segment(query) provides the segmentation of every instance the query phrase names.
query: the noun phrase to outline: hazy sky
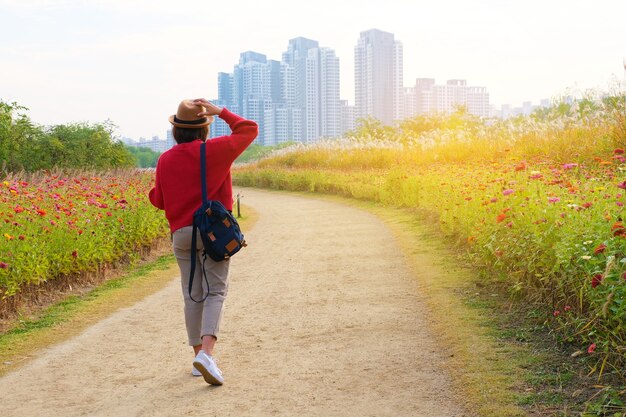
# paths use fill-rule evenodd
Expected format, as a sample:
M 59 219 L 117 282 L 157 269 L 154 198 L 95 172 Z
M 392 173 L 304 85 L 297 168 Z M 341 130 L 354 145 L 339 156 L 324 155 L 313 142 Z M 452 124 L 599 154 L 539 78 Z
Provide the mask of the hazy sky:
M 439 85 L 452 78 L 466 79 L 469 85 L 486 86 L 495 105 L 508 103 L 519 106 L 523 100 L 534 102 L 570 91 L 603 88 L 623 79 L 626 53 L 626 0 L 428 0 L 371 1 L 367 0 L 267 1 L 145 0 L 0 0 L 0 99 L 26 106 L 32 119 L 41 125 L 80 121 L 101 122 L 108 118 L 118 125 L 120 134 L 132 137 L 166 136 L 167 117 L 175 111 L 181 98 L 217 98 L 217 72 L 231 72 L 241 52 L 251 50 L 265 54 L 271 59 L 279 60 L 290 39 L 301 36 L 319 41 L 320 46 L 334 48 L 341 64 L 341 98 L 354 102 L 354 47 L 361 31 L 375 28 L 394 33 L 404 46 L 404 83 L 410 87 L 418 77 L 434 77 Z

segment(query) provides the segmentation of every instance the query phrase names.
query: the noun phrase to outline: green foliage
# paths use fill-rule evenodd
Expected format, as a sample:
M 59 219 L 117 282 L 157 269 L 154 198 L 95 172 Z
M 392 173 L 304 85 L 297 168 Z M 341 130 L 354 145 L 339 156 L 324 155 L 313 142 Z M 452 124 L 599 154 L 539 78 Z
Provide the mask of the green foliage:
M 16 172 L 22 170 L 31 172 L 43 169 L 61 168 L 102 169 L 130 167 L 135 166 L 135 160 L 122 143 L 113 140 L 110 127 L 105 124 L 92 124 L 81 123 L 43 127 L 34 124 L 23 112 L 27 109 L 14 103 L 9 104 L 0 101 L 0 167 L 6 172 Z
M 136 166 L 140 168 L 155 168 L 158 160 L 161 154 L 150 149 L 145 147 L 127 146 L 127 150 L 132 154 L 136 161 Z
M 287 142 L 282 144 L 271 146 L 264 146 L 254 143 L 252 144 L 237 158 L 236 163 L 247 163 L 257 161 L 269 155 L 278 150 L 283 149 L 294 144 L 294 142 Z
M 352 132 L 348 132 L 347 136 L 351 138 L 357 138 L 372 141 L 377 141 L 388 140 L 395 136 L 396 130 L 391 126 L 384 125 L 379 120 L 371 116 L 357 120 L 357 128 Z

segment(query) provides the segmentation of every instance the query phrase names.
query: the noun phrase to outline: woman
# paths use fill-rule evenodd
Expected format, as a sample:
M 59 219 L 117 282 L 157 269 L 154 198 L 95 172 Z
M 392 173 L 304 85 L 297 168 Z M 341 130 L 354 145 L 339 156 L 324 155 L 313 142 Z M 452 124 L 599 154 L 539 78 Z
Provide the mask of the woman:
M 232 210 L 233 200 L 230 168 L 235 159 L 251 144 L 258 134 L 258 125 L 253 121 L 247 120 L 204 99 L 182 100 L 176 114 L 169 117 L 176 145 L 161 155 L 157 164 L 155 186 L 149 193 L 150 202 L 156 207 L 164 210 L 172 234 L 173 250 L 181 272 L 185 319 L 189 343 L 193 347 L 195 356 L 192 372 L 196 377 L 202 375 L 207 383 L 214 385 L 222 385 L 223 377 L 213 357 L 213 351 L 217 338 L 228 285 L 229 260 L 216 262 L 207 257 L 203 264 L 210 291 L 203 303 L 195 303 L 191 298 L 201 300 L 208 288 L 203 288 L 202 269 L 203 256 L 196 256 L 196 266 L 191 297 L 187 290 L 191 266 L 191 241 L 193 214 L 200 206 L 202 201 L 200 169 L 200 144 L 207 139 L 209 126 L 216 115 L 228 123 L 232 131 L 231 135 L 216 138 L 206 141 L 206 182 L 208 199 L 220 201 L 227 209 Z M 202 240 L 197 238 L 198 251 L 203 249 Z

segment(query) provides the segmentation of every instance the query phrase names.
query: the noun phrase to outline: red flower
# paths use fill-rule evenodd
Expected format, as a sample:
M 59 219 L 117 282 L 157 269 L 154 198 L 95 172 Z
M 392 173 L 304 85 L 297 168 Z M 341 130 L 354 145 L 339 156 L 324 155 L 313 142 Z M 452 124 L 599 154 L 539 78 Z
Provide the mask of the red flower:
M 607 247 L 603 242 L 602 244 L 598 245 L 594 250 L 594 254 L 599 254 L 604 252 Z
M 592 283 L 591 281 L 592 288 L 596 288 L 601 283 L 603 279 L 603 275 L 601 274 L 595 274 L 593 278 L 592 279 Z
M 590 202 L 586 202 L 582 204 L 582 207 L 586 209 L 590 208 L 590 207 L 594 204 Z
M 612 226 L 611 231 L 613 232 L 613 236 L 622 236 L 622 237 L 626 236 L 626 229 L 621 222 L 617 222 Z
M 9 265 L 8 264 L 4 262 L 0 262 L 0 269 L 7 269 Z
M 622 189 L 626 189 L 626 181 L 623 181 L 619 183 L 618 182 L 617 187 Z
M 522 161 L 519 165 L 515 166 L 515 171 L 521 171 L 526 169 L 526 164 L 523 162 Z
M 36 211 L 40 216 L 44 216 L 46 215 L 46 211 L 41 209 L 37 209 Z
M 503 222 L 506 218 L 507 217 L 506 214 L 502 213 L 496 217 L 496 222 L 499 223 Z
M 553 313 L 553 314 L 554 317 L 558 317 L 560 315 L 560 311 L 559 310 L 555 310 Z
M 594 343 L 592 343 L 588 348 L 587 352 L 591 354 L 592 353 L 594 353 L 596 349 L 596 344 Z
M 617 155 L 618 154 L 622 154 L 624 153 L 624 149 L 618 148 L 616 148 L 613 153 Z
M 72 253 L 72 257 L 77 258 L 78 255 L 76 250 L 75 249 Z

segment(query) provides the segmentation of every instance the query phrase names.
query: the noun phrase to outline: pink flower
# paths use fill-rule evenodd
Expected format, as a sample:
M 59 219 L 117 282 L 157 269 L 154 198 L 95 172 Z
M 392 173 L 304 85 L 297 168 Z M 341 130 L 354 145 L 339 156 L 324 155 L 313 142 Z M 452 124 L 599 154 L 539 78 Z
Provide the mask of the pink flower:
M 571 310 L 571 306 L 567 305 L 564 307 L 564 311 L 569 311 Z
M 562 167 L 565 170 L 571 169 L 576 167 L 579 165 L 575 163 L 566 163 L 568 164 L 563 164 Z
M 622 189 L 626 189 L 626 181 L 623 181 L 619 183 L 618 182 L 617 187 Z
M 559 310 L 555 310 L 553 313 L 553 314 L 554 317 L 558 317 L 560 315 L 560 311 Z
M 548 200 L 548 202 L 553 204 L 559 202 L 560 200 L 560 198 L 556 197 L 549 197 Z
M 0 262 L 0 269 L 7 269 L 9 265 L 8 264 L 4 262 Z
M 507 196 L 515 192 L 514 191 L 513 189 L 507 189 L 502 192 L 503 195 Z
M 592 343 L 588 348 L 587 352 L 591 354 L 592 353 L 594 353 L 596 349 L 596 344 L 594 343 Z

